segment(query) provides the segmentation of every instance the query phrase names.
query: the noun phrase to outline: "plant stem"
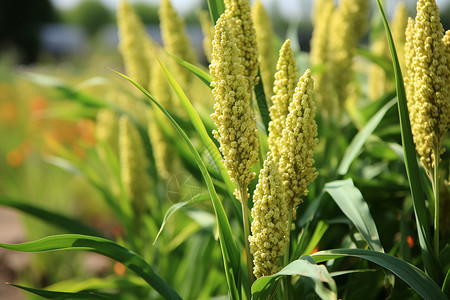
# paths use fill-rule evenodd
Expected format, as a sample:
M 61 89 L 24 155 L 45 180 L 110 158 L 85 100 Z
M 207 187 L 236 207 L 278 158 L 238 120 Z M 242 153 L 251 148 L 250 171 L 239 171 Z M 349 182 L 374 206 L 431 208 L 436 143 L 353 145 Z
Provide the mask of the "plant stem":
M 439 258 L 439 174 L 438 170 L 439 166 L 439 147 L 435 146 L 434 153 L 434 157 L 433 178 L 432 183 L 433 181 L 434 202 L 435 206 L 434 227 L 435 229 L 434 238 L 434 244 L 436 257 Z
M 250 235 L 250 226 L 248 214 L 248 196 L 247 187 L 245 186 L 246 187 L 239 186 L 239 191 L 241 200 L 243 220 L 244 234 L 245 246 L 247 266 L 248 275 L 249 279 L 249 283 L 250 287 L 251 287 L 254 281 L 253 270 L 253 262 L 252 257 L 250 251 L 249 241 L 248 238 Z
M 288 236 L 288 240 L 286 246 L 285 252 L 283 256 L 283 260 L 282 267 L 286 267 L 289 263 L 290 259 L 290 234 L 293 215 L 293 201 L 290 201 L 289 210 L 289 215 L 287 225 L 286 232 Z M 289 299 L 289 277 L 285 277 L 282 281 L 282 299 Z

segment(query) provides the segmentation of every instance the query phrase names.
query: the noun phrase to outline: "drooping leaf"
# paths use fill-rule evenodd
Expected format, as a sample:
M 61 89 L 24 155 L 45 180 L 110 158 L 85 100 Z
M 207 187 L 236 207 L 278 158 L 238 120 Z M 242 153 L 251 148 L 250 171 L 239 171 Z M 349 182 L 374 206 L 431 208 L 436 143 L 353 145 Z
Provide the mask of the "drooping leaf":
M 317 265 L 309 256 L 304 256 L 301 258 L 294 261 L 275 274 L 268 276 L 264 276 L 256 280 L 253 284 L 251 290 L 254 299 L 267 299 L 268 292 L 270 296 L 271 289 L 279 279 L 285 276 L 299 275 L 311 278 L 315 284 L 315 293 L 322 299 L 337 299 L 337 289 L 336 284 L 324 265 Z M 323 283 L 327 283 L 330 288 L 327 288 Z
M 98 237 L 83 235 L 69 234 L 46 237 L 42 239 L 31 242 L 19 244 L 6 244 L 0 243 L 0 247 L 7 249 L 24 252 L 43 252 L 59 250 L 78 250 L 94 252 L 110 258 L 121 263 L 141 277 L 151 286 L 166 299 L 181 299 L 174 289 L 156 274 L 150 265 L 140 256 L 120 245 L 110 240 Z
M 129 81 L 148 97 L 168 118 L 187 145 L 200 169 L 210 194 L 213 206 L 215 211 L 218 227 L 220 243 L 224 264 L 225 272 L 229 289 L 230 295 L 232 299 L 239 299 L 240 289 L 238 290 L 240 286 L 240 258 L 238 249 L 233 237 L 230 224 L 227 217 L 223 206 L 217 194 L 212 180 L 202 159 L 184 131 L 166 110 L 160 105 L 158 101 L 141 86 L 126 76 L 120 73 L 117 73 Z
M 372 262 L 390 271 L 400 278 L 420 295 L 423 299 L 443 300 L 447 299 L 441 290 L 433 280 L 421 270 L 414 266 L 394 256 L 376 251 L 364 249 L 334 249 L 332 250 L 322 251 L 312 254 L 311 256 L 317 263 L 334 259 L 348 256 L 361 258 Z
M 425 205 L 424 190 L 423 192 L 420 176 L 412 134 L 409 116 L 408 112 L 406 94 L 400 65 L 391 31 L 381 1 L 377 0 L 378 6 L 381 13 L 387 36 L 392 59 L 396 83 L 396 87 L 398 102 L 398 107 L 401 129 L 401 135 L 406 169 L 412 196 L 418 231 L 419 242 L 421 246 L 422 255 L 426 272 L 435 280 L 441 280 L 443 275 L 438 261 L 434 253 L 431 241 L 430 222 L 429 223 L 428 211 Z
M 396 99 L 393 99 L 381 108 L 370 120 L 356 135 L 346 150 L 340 164 L 338 168 L 338 174 L 343 175 L 347 173 L 351 163 L 356 158 L 365 142 L 376 128 L 381 121 L 388 110 L 396 103 Z
M 72 300 L 85 299 L 95 300 L 108 299 L 112 300 L 118 298 L 114 296 L 116 295 L 111 295 L 104 293 L 95 292 L 91 291 L 87 292 L 68 292 L 50 291 L 42 289 L 37 289 L 23 286 L 14 284 L 9 284 L 15 287 L 45 298 L 48 299 L 54 299 L 61 300 L 68 299 Z
M 201 194 L 195 196 L 191 199 L 190 200 L 176 203 L 169 208 L 164 216 L 160 229 L 155 239 L 153 245 L 157 242 L 159 236 L 162 232 L 169 218 L 176 212 L 180 209 L 187 205 L 193 204 L 201 201 L 205 201 L 210 199 L 209 195 Z
M 343 212 L 352 222 L 358 230 L 363 236 L 370 248 L 377 251 L 384 252 L 382 245 L 381 245 L 377 229 L 374 221 L 370 213 L 369 208 L 360 191 L 354 185 L 351 179 L 336 181 L 330 182 L 325 185 L 325 189 L 331 196 L 336 203 Z
M 50 224 L 68 231 L 68 232 L 73 233 L 104 237 L 102 233 L 95 229 L 75 219 L 70 218 L 58 213 L 30 204 L 20 200 L 0 196 L 0 205 L 1 205 L 16 209 L 22 212 L 39 219 Z

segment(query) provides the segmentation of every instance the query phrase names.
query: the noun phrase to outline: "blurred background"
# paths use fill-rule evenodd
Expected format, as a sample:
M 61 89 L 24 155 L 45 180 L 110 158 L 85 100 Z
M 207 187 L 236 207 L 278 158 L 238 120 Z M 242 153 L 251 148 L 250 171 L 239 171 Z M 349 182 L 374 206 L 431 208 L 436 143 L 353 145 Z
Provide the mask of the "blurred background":
M 115 22 L 115 10 L 118 4 L 118 0 L 2 0 L 0 4 L 0 52 L 1 56 L 9 55 L 8 59 L 12 59 L 21 64 L 42 63 L 50 63 L 59 62 L 69 57 L 87 55 L 96 51 L 106 51 L 115 52 L 118 40 Z M 313 1 L 309 0 L 289 0 L 285 1 L 269 0 L 262 0 L 263 3 L 270 14 L 276 31 L 281 37 L 298 32 L 299 39 L 302 50 L 308 50 L 311 33 L 312 29 L 310 19 Z M 202 35 L 198 19 L 198 10 L 207 10 L 207 0 L 174 0 L 173 5 L 186 20 L 192 41 L 201 52 Z M 135 0 L 131 1 L 142 19 L 147 26 L 148 31 L 156 41 L 160 41 L 158 22 L 158 0 Z M 441 19 L 445 28 L 449 28 L 450 22 L 450 0 L 436 0 L 441 10 Z M 385 0 L 387 14 L 392 13 L 398 0 Z M 406 0 L 410 15 L 414 14 L 416 1 Z M 371 1 L 374 9 L 376 1 Z

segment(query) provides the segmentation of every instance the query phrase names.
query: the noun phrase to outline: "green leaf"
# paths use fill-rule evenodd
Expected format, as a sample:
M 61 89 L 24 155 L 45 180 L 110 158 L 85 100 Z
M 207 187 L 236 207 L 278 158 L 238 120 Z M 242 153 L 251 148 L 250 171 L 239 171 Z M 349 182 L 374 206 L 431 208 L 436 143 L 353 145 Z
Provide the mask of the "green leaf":
M 200 117 L 195 109 L 180 86 L 175 79 L 170 73 L 166 67 L 158 57 L 156 57 L 162 69 L 170 84 L 174 90 L 190 119 L 206 148 L 210 154 L 216 165 L 220 173 L 225 184 L 227 185 L 230 196 L 233 201 L 234 205 L 240 206 L 237 199 L 233 195 L 236 187 L 231 181 L 229 177 L 228 173 L 224 166 L 222 162 L 222 156 L 217 147 L 208 134 L 204 125 Z
M 365 58 L 374 63 L 383 69 L 383 71 L 387 74 L 388 78 L 393 78 L 394 74 L 392 69 L 391 66 L 391 62 L 383 56 L 381 56 L 377 55 L 372 52 L 362 48 L 358 48 L 357 50 L 357 54 Z
M 443 293 L 448 297 L 450 297 L 450 269 L 449 269 L 444 280 L 444 282 L 442 288 Z
M 358 155 L 362 147 L 366 141 L 376 128 L 383 118 L 388 110 L 396 103 L 396 99 L 393 99 L 381 108 L 359 132 L 355 136 L 350 144 L 347 148 L 342 159 L 340 164 L 338 168 L 338 174 L 343 175 L 347 173 L 351 163 Z
M 220 16 L 225 10 L 225 6 L 223 0 L 208 0 L 208 5 L 212 22 L 215 25 Z
M 1 205 L 16 209 L 22 212 L 30 215 L 50 224 L 66 230 L 71 233 L 83 234 L 101 237 L 104 237 L 102 233 L 91 227 L 79 221 L 65 216 L 34 205 L 28 204 L 24 201 L 19 200 L 0 196 L 0 205 Z
M 208 200 L 210 199 L 209 195 L 201 194 L 195 196 L 191 199 L 187 201 L 176 203 L 169 208 L 164 216 L 160 229 L 154 240 L 153 244 L 155 244 L 157 241 L 165 226 L 165 225 L 170 217 L 176 212 L 180 209 L 187 205 L 193 204 L 202 201 Z
M 210 88 L 214 88 L 211 86 L 212 76 L 208 73 L 204 71 L 196 66 L 172 54 L 168 52 L 163 48 L 162 48 L 167 54 L 173 58 L 180 64 L 186 68 L 199 78 L 202 81 Z
M 105 299 L 110 299 L 112 300 L 118 298 L 113 295 L 104 294 L 96 292 L 88 291 L 90 292 L 66 292 L 50 291 L 41 289 L 37 289 L 23 286 L 14 284 L 10 284 L 10 285 L 47 299 L 56 299 L 60 300 L 67 299 L 75 300 L 80 299 L 90 299 L 94 300 Z
M 36 241 L 19 244 L 6 244 L 0 243 L 0 247 L 7 249 L 24 252 L 43 252 L 59 250 L 78 250 L 94 252 L 108 257 L 123 264 L 128 268 L 144 279 L 148 283 L 162 296 L 166 299 L 182 299 L 169 285 L 154 272 L 152 268 L 143 258 L 136 254 L 112 241 L 103 238 L 83 235 L 67 234 L 65 235 L 58 235 L 46 237 Z
M 401 128 L 401 134 L 407 174 L 412 196 L 418 231 L 419 242 L 421 247 L 422 255 L 426 272 L 435 280 L 441 280 L 443 274 L 438 261 L 435 255 L 432 247 L 429 218 L 421 182 L 419 169 L 416 157 L 416 153 L 412 135 L 409 116 L 408 112 L 406 95 L 400 65 L 396 51 L 394 42 L 384 10 L 381 1 L 377 0 L 378 5 L 381 13 L 387 36 L 392 58 L 396 82 L 399 115 Z
M 372 262 L 392 272 L 401 279 L 413 289 L 422 297 L 427 300 L 443 300 L 447 299 L 435 282 L 421 270 L 414 266 L 396 257 L 376 251 L 364 249 L 334 249 L 332 250 L 322 251 L 312 254 L 311 256 L 317 263 L 334 259 L 348 256 L 361 258 Z
M 259 80 L 258 84 L 254 87 L 254 90 L 259 110 L 265 129 L 266 133 L 268 133 L 269 123 L 271 121 L 266 98 L 264 90 L 263 84 L 260 73 L 260 69 L 258 67 L 258 74 Z
M 274 285 L 276 281 L 285 276 L 299 275 L 311 278 L 315 284 L 315 290 L 318 296 L 322 299 L 337 299 L 337 289 L 336 284 L 324 265 L 317 265 L 309 256 L 305 256 L 300 259 L 296 260 L 289 264 L 277 273 L 269 276 L 264 276 L 256 280 L 253 284 L 251 290 L 254 299 L 267 299 L 267 293 Z M 323 283 L 327 283 L 331 289 L 327 288 Z
M 352 179 L 347 179 L 345 180 L 329 182 L 325 185 L 325 189 L 331 196 L 336 203 L 343 212 L 352 222 L 363 236 L 371 249 L 381 252 L 385 252 L 381 244 L 375 223 L 370 213 L 369 208 L 360 191 L 354 185 Z
M 215 212 L 218 225 L 220 244 L 221 249 L 224 262 L 224 266 L 231 299 L 239 299 L 240 292 L 238 291 L 238 287 L 240 287 L 240 258 L 238 249 L 233 237 L 230 224 L 227 217 L 223 206 L 217 194 L 212 180 L 208 172 L 204 162 L 184 131 L 172 117 L 159 103 L 159 102 L 142 87 L 125 75 L 117 72 L 117 73 L 125 78 L 138 88 L 142 92 L 165 114 L 187 145 L 200 169 L 210 194 L 212 202 Z
M 109 291 L 120 291 L 120 293 L 127 291 L 132 291 L 137 289 L 135 288 L 148 288 L 148 285 L 142 278 L 130 273 L 125 276 L 121 275 L 111 275 L 106 277 L 96 278 L 97 277 L 84 279 L 85 278 L 74 278 L 57 282 L 51 285 L 46 287 L 46 290 L 53 291 L 63 291 L 72 293 L 86 291 L 100 291 L 104 290 Z
M 103 107 L 107 107 L 107 104 L 103 101 L 91 95 L 82 92 L 74 88 L 58 78 L 42 74 L 32 73 L 28 72 L 24 72 L 21 74 L 23 78 L 42 86 L 51 87 L 61 92 L 64 97 L 68 99 L 73 100 L 87 106 L 99 108 Z

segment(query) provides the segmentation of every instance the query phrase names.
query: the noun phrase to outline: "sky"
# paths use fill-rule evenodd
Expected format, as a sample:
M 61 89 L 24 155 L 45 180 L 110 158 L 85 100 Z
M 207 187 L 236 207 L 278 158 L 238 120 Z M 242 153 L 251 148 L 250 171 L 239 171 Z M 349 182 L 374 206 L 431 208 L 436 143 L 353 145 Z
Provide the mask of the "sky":
M 266 8 L 276 8 L 285 19 L 293 21 L 300 19 L 304 17 L 309 17 L 313 1 L 314 0 L 261 0 Z M 171 0 L 172 3 L 176 10 L 182 15 L 184 15 L 189 12 L 197 9 L 204 0 Z M 62 9 L 70 8 L 83 0 L 52 0 L 55 6 Z M 385 0 L 385 7 L 387 12 L 393 11 L 396 4 L 399 0 Z M 111 9 L 115 9 L 117 6 L 120 0 L 99 0 Z M 131 2 L 142 2 L 157 5 L 160 0 L 127 0 Z M 436 0 L 438 5 L 442 9 L 450 4 L 450 0 Z M 413 7 L 415 6 L 416 1 L 412 0 L 402 0 Z

